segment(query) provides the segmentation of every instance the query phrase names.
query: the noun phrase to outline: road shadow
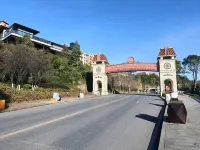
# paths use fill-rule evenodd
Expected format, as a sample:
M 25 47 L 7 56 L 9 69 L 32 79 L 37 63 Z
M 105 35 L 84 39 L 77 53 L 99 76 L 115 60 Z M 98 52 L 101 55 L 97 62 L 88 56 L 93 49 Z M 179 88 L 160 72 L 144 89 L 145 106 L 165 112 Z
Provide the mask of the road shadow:
M 161 107 L 165 106 L 163 105 L 151 103 L 149 103 L 149 104 Z
M 156 124 L 158 120 L 158 117 L 153 116 L 146 114 L 141 114 L 134 116 L 141 119 L 151 122 L 152 122 Z
M 164 115 L 166 107 L 166 104 L 164 104 L 161 110 L 160 111 L 160 112 L 156 120 L 156 121 L 151 137 L 147 150 L 158 150 L 160 139 L 162 127 L 162 124 L 165 119 Z
M 156 101 L 163 101 L 161 98 L 159 99 L 153 99 Z

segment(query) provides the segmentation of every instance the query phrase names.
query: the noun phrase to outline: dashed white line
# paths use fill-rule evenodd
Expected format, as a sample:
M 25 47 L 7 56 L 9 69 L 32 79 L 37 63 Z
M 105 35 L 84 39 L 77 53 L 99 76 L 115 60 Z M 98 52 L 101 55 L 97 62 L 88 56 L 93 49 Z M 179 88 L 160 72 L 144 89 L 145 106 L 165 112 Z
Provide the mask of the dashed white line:
M 139 103 L 139 101 L 136 102 Z
M 45 122 L 34 125 L 26 128 L 20 129 L 16 131 L 11 132 L 3 135 L 0 135 L 0 139 L 6 138 L 17 134 L 25 132 L 31 130 L 44 126 L 45 126 L 52 123 L 60 121 L 66 119 L 70 118 L 74 116 L 79 115 L 92 110 L 106 106 L 107 106 L 114 103 L 118 102 L 127 98 L 131 96 L 125 96 L 127 97 L 123 97 L 119 99 L 113 100 L 115 101 L 108 102 L 98 105 L 94 106 L 81 110 L 78 111 L 70 114 L 68 114 L 64 116 L 59 117 Z

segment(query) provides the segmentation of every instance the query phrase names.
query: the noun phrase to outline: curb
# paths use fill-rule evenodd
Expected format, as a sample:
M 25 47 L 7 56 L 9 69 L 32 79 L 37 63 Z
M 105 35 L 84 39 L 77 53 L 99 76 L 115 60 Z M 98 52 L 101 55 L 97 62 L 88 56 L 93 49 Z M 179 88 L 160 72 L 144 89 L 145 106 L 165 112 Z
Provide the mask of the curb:
M 162 97 L 160 98 L 164 101 L 164 105 L 160 111 L 159 116 L 158 114 L 158 119 L 157 123 L 156 123 L 153 131 L 151 137 L 150 142 L 148 146 L 148 149 L 146 150 L 158 150 L 160 143 L 160 137 L 162 136 L 161 132 L 162 134 L 162 129 L 164 117 L 165 112 L 166 108 L 166 104 Z
M 57 103 L 51 102 L 49 100 L 49 103 L 45 103 L 40 105 L 33 106 L 22 108 L 10 110 L 6 110 L 6 108 L 4 111 L 0 111 L 0 113 L 3 113 L 15 111 L 26 109 L 37 107 L 45 106 L 53 104 L 56 104 L 64 102 L 72 102 L 69 100 L 73 100 L 71 99 L 63 101 L 55 102 Z M 83 98 L 74 98 L 74 102 L 75 101 L 81 100 L 88 99 L 98 98 L 94 96 L 90 96 L 92 97 L 89 97 L 85 98 L 87 97 Z
M 165 148 L 165 137 L 166 133 L 165 135 L 166 131 L 166 123 L 163 119 L 161 132 L 160 139 L 158 150 L 164 150 Z M 164 116 L 164 117 L 167 116 L 167 110 L 168 106 L 166 105 Z

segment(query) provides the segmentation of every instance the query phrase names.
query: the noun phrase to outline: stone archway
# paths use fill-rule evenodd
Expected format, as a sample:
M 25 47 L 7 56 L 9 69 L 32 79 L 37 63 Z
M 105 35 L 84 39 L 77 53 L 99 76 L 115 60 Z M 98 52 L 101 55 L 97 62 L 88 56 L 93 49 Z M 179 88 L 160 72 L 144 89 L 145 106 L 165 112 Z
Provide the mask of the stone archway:
M 129 58 L 127 63 L 123 64 L 109 65 L 106 57 L 104 54 L 100 54 L 94 55 L 94 58 L 92 66 L 93 68 L 93 94 L 97 94 L 98 88 L 97 82 L 98 80 L 102 82 L 102 95 L 108 95 L 108 79 L 107 74 L 110 73 L 122 72 L 139 71 L 148 71 L 159 72 L 160 82 L 160 93 L 162 96 L 162 92 L 165 90 L 165 86 L 164 81 L 169 79 L 172 83 L 172 92 L 177 92 L 177 88 L 176 69 L 176 55 L 174 49 L 169 47 L 163 47 L 165 48 L 161 48 L 158 57 L 158 59 L 157 63 L 140 63 L 134 62 L 134 58 Z
M 173 81 L 171 79 L 167 79 L 164 81 L 165 91 L 166 91 L 170 92 L 174 90 L 173 87 Z
M 101 90 L 102 88 L 102 83 L 99 79 L 97 82 L 98 90 Z

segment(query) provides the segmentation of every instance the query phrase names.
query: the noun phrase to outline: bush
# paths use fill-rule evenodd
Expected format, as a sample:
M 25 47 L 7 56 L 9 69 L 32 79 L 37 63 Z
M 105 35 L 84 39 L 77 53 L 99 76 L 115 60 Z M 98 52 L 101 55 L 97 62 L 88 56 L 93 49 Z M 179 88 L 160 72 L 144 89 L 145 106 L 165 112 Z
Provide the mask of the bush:
M 62 89 L 47 89 L 39 88 L 34 91 L 33 91 L 29 89 L 20 90 L 12 89 L 11 86 L 10 86 L 6 84 L 1 84 L 0 82 L 0 97 L 1 99 L 5 99 L 7 104 L 9 103 L 13 103 L 15 102 L 19 103 L 25 101 L 32 101 L 37 100 L 48 99 L 52 98 L 53 94 L 53 92 L 59 92 L 61 98 L 71 96 L 78 96 L 79 92 L 77 89 L 68 90 Z
M 32 85 L 28 84 L 24 84 L 23 87 L 25 89 L 32 89 Z
M 179 104 L 184 102 L 181 100 L 172 100 L 168 103 L 171 104 L 178 103 Z

